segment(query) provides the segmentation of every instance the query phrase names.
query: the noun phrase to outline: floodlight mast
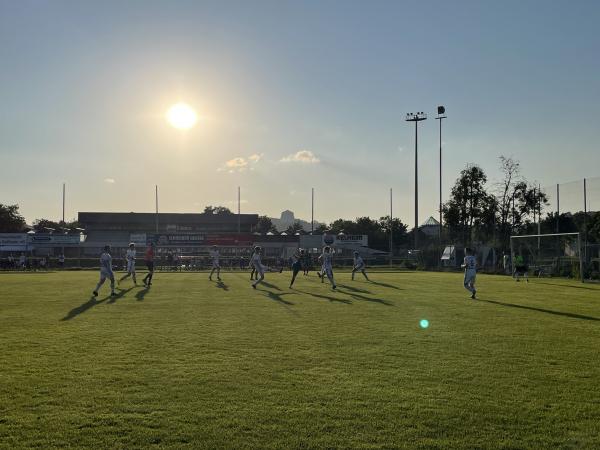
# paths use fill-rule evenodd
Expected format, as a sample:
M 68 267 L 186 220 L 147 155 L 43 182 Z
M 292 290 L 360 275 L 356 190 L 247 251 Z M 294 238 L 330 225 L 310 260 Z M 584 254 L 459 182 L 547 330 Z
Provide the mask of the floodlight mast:
M 445 111 L 445 106 L 438 106 L 437 108 L 438 116 L 435 120 L 439 120 L 439 231 L 438 229 L 439 236 L 439 240 L 440 250 L 443 254 L 442 241 L 442 179 L 442 120 L 446 118 Z M 441 256 L 439 262 L 441 267 Z
M 418 226 L 419 228 L 418 219 L 418 122 L 422 121 L 427 119 L 427 115 L 423 112 L 419 112 L 415 113 L 408 113 L 405 120 L 409 122 L 415 122 L 415 215 L 414 238 L 414 249 L 417 250 L 418 248 Z

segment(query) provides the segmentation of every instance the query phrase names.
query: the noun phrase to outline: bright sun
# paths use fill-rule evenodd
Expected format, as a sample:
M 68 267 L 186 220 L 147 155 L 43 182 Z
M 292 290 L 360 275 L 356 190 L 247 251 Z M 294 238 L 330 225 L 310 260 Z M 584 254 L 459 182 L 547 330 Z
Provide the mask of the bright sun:
M 169 123 L 174 127 L 178 129 L 185 130 L 192 128 L 196 123 L 198 118 L 196 112 L 188 105 L 184 103 L 180 102 L 171 106 L 168 110 L 166 114 L 166 118 Z

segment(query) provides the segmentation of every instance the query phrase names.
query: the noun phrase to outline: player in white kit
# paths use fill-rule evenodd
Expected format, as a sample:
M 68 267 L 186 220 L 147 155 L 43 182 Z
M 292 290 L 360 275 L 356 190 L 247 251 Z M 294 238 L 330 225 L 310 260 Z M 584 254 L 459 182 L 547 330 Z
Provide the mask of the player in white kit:
M 472 255 L 473 251 L 469 248 L 465 249 L 466 256 L 464 257 L 464 261 L 461 267 L 465 269 L 464 280 L 464 287 L 472 294 L 470 299 L 476 299 L 476 293 L 475 284 L 477 268 L 477 264 L 476 257 Z
M 215 244 L 210 252 L 209 250 L 209 254 L 212 260 L 212 269 L 209 276 L 209 280 L 213 281 L 212 280 L 212 276 L 216 269 L 217 275 L 217 280 L 221 282 L 220 273 L 220 265 L 219 260 L 220 254 L 216 245 Z
M 133 280 L 135 285 L 137 285 L 136 275 L 135 268 L 135 264 L 136 252 L 134 243 L 130 243 L 126 254 L 127 272 L 124 276 L 119 279 L 119 283 L 127 278 L 131 276 Z
M 252 284 L 252 288 L 256 289 L 256 285 L 261 282 L 264 278 L 264 267 L 261 262 L 261 247 L 258 246 L 254 248 L 254 252 L 250 260 L 250 264 L 253 268 L 256 273 L 257 273 L 258 277 Z
M 352 280 L 354 280 L 356 271 L 357 272 L 361 272 L 367 281 L 370 281 L 367 275 L 365 270 L 366 266 L 363 259 L 360 256 L 358 251 L 354 251 L 354 263 L 352 273 Z
M 325 246 L 322 253 L 319 257 L 322 263 L 321 275 L 320 275 L 322 283 L 326 275 L 335 291 L 337 287 L 333 275 L 332 262 L 333 254 L 329 246 Z
M 94 298 L 98 296 L 98 292 L 100 288 L 107 278 L 111 281 L 111 297 L 116 295 L 114 288 L 115 288 L 115 280 L 112 268 L 112 257 L 110 254 L 110 246 L 106 245 L 103 252 L 100 257 L 100 279 L 93 293 Z

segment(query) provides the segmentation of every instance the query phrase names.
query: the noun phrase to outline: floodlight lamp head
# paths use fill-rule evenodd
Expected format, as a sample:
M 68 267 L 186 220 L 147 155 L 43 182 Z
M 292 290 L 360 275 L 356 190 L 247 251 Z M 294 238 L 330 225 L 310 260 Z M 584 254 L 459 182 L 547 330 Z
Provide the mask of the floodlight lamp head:
M 443 106 L 439 106 L 438 105 L 437 110 L 438 115 L 443 115 L 445 112 L 445 107 Z

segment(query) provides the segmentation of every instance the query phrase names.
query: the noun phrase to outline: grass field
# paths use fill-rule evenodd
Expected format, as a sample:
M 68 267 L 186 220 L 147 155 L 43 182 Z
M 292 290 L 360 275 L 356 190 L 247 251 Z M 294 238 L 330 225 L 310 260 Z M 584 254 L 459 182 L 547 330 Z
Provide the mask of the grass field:
M 42 447 L 162 448 L 600 448 L 600 286 L 553 279 L 535 280 L 527 284 L 496 276 L 478 276 L 479 300 L 470 301 L 458 273 L 371 273 L 374 282 L 351 281 L 348 273 L 338 273 L 339 292 L 333 292 L 314 275 L 299 278 L 296 290 L 288 289 L 289 273 L 267 275 L 267 283 L 255 291 L 250 288 L 247 273 L 223 273 L 223 285 L 208 281 L 206 273 L 157 274 L 152 289 L 135 288 L 127 281 L 113 300 L 106 284 L 96 302 L 89 297 L 98 275 L 94 272 L 0 274 L 0 448 Z M 422 318 L 430 321 L 427 330 L 418 326 Z

